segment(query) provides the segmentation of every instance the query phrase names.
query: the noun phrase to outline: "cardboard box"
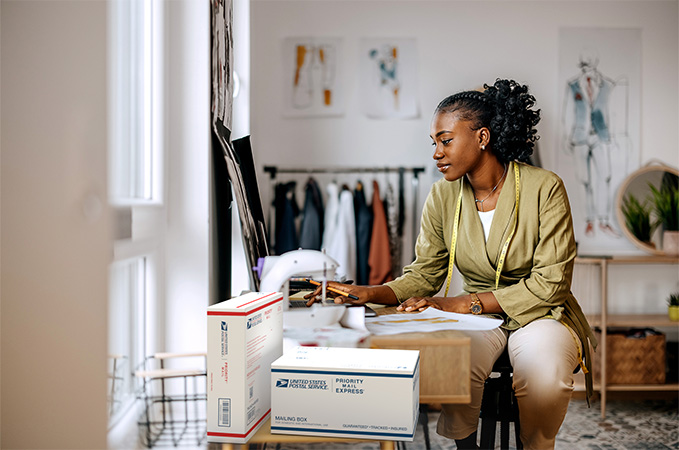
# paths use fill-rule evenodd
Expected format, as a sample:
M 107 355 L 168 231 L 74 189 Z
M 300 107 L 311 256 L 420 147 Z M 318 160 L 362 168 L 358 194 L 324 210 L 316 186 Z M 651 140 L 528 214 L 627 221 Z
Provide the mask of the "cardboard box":
M 413 440 L 419 409 L 419 351 L 405 350 L 318 347 L 296 347 L 275 361 L 271 367 L 272 404 L 271 433 L 408 441 Z
M 283 311 L 283 295 L 279 293 L 250 293 L 208 307 L 207 377 L 207 442 L 245 443 L 265 421 L 271 410 L 270 371 L 271 363 L 282 355 Z

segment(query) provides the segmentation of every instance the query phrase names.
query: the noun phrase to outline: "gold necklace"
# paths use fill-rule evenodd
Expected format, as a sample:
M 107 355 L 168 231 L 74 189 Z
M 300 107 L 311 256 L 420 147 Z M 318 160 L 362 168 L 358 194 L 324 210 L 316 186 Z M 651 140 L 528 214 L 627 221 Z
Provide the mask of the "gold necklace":
M 498 187 L 500 183 L 504 178 L 507 172 L 508 165 L 506 163 L 504 166 L 504 170 L 503 174 L 497 183 L 486 197 L 482 200 L 477 199 L 475 195 L 475 202 L 481 204 L 482 211 L 485 211 L 483 203 L 489 198 Z

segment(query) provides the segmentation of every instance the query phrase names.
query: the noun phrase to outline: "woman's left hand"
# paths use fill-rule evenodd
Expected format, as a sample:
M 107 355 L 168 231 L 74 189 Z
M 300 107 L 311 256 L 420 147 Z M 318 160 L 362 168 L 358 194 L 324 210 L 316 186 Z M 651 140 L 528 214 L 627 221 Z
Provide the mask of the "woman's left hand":
M 461 312 L 463 311 L 458 311 L 456 298 L 432 297 L 412 297 L 402 303 L 397 307 L 397 311 L 416 312 L 422 311 L 429 307 L 431 307 L 445 311 L 454 312 Z

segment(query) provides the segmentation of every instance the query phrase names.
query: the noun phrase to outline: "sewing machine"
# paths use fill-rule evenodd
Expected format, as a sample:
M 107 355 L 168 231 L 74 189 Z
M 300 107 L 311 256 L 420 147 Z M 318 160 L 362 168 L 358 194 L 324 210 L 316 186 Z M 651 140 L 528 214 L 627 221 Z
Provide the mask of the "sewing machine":
M 332 303 L 326 303 L 327 293 L 325 287 L 327 280 L 333 280 L 338 265 L 336 261 L 321 251 L 301 249 L 288 252 L 278 256 L 269 256 L 261 258 L 255 270 L 260 274 L 260 292 L 282 292 L 284 297 L 283 301 L 284 311 L 284 327 L 322 327 L 337 323 L 344 313 L 346 306 Z M 321 302 L 314 303 L 311 307 L 297 308 L 290 308 L 289 289 L 289 280 L 294 277 L 301 277 L 313 279 L 321 282 Z

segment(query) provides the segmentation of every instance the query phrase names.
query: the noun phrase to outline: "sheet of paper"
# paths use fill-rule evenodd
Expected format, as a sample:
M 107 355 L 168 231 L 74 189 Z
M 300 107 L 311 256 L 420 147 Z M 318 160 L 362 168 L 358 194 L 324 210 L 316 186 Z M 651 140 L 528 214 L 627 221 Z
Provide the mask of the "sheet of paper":
M 443 330 L 490 330 L 498 327 L 502 324 L 502 320 L 483 316 L 477 316 L 469 314 L 461 314 L 442 311 L 434 308 L 428 308 L 424 311 L 417 313 L 393 314 L 364 319 L 367 328 L 373 335 L 382 335 L 412 332 L 427 332 Z
M 283 330 L 284 353 L 291 348 L 298 346 L 346 347 L 360 347 L 365 346 L 366 341 L 370 334 L 368 331 L 363 331 L 347 328 L 343 328 L 338 325 L 333 327 L 309 328 L 292 328 Z

